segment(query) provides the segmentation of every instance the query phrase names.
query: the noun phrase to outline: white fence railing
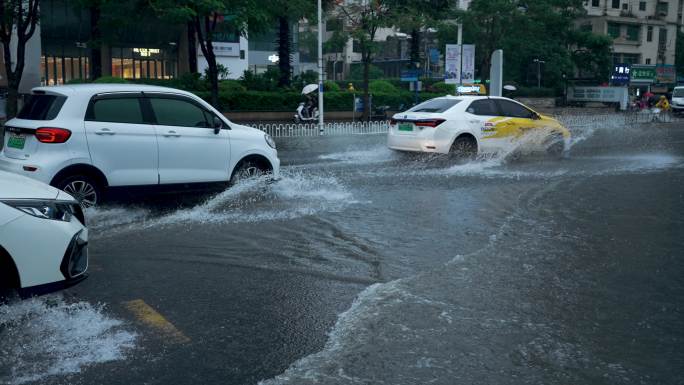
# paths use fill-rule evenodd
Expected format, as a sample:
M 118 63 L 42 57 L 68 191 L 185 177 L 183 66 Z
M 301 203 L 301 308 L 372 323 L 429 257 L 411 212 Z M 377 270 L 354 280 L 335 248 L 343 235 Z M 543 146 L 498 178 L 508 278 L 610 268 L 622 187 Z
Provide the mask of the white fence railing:
M 338 122 L 324 123 L 323 131 L 321 132 L 317 123 L 294 124 L 293 123 L 253 124 L 251 126 L 263 131 L 274 137 L 294 137 L 317 136 L 323 135 L 328 136 L 353 135 L 360 134 L 379 134 L 388 132 L 389 125 L 389 121 L 373 121 L 369 122 Z
M 252 124 L 251 126 L 263 131 L 274 137 L 340 136 L 345 135 L 376 134 L 388 133 L 389 121 L 372 121 L 370 122 L 341 122 L 325 123 L 322 133 L 317 123 L 294 124 L 290 123 L 276 123 Z M 568 128 L 581 128 L 591 126 L 610 128 L 617 128 L 636 124 L 680 122 L 684 124 L 684 119 L 676 117 L 668 113 L 653 114 L 649 112 L 636 112 L 632 113 L 598 114 L 585 115 L 569 114 L 559 114 L 554 117 Z

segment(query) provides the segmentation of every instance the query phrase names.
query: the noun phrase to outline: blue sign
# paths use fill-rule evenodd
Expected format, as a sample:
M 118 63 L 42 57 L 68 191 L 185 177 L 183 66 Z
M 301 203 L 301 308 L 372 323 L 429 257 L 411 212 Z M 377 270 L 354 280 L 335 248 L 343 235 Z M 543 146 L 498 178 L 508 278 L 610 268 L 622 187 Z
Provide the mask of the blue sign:
M 422 71 L 420 70 L 406 70 L 401 72 L 401 81 L 404 82 L 413 82 L 418 81 L 418 78 L 422 75 Z
M 429 51 L 430 62 L 433 63 L 438 63 L 440 60 L 440 53 L 439 49 L 435 48 L 431 48 Z
M 613 68 L 613 72 L 611 76 L 611 83 L 614 85 L 628 85 L 630 82 L 630 64 L 616 64 Z

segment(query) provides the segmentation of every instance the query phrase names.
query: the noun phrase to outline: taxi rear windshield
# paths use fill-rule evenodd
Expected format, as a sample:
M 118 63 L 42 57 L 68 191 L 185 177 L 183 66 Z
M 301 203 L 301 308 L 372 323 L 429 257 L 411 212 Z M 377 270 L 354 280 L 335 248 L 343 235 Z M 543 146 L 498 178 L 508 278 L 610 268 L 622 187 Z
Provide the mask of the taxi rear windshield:
M 462 101 L 461 99 L 433 99 L 420 104 L 410 109 L 408 112 L 416 112 L 439 113 L 443 113 Z
M 66 96 L 41 94 L 32 94 L 17 116 L 18 119 L 39 120 L 50 120 L 55 119 L 62 107 L 66 99 Z

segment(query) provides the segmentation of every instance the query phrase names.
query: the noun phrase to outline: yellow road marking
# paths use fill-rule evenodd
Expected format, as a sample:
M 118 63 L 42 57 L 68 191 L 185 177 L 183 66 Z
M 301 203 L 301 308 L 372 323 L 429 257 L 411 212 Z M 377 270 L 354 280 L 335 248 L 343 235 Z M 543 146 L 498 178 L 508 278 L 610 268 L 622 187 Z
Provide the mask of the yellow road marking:
M 187 337 L 164 317 L 141 299 L 137 299 L 128 302 L 124 302 L 124 306 L 130 311 L 143 323 L 158 330 L 168 337 L 174 342 L 181 343 L 186 343 L 190 342 L 190 338 Z

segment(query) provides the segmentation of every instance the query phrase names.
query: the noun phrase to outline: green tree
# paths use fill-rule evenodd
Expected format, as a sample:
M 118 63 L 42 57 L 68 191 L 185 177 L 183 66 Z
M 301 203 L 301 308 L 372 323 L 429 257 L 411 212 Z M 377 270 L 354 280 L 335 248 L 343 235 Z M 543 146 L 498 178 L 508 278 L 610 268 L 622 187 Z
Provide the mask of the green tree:
M 184 20 L 194 31 L 199 46 L 207 63 L 207 73 L 210 86 L 210 103 L 219 108 L 219 69 L 213 45 L 214 36 L 221 23 L 227 22 L 241 35 L 245 34 L 248 25 L 255 30 L 261 28 L 269 22 L 268 12 L 259 1 L 255 0 L 150 0 L 153 7 L 158 13 L 177 20 Z
M 292 30 L 291 25 L 304 17 L 313 17 L 316 13 L 316 2 L 308 0 L 276 0 L 271 2 L 268 8 L 270 12 L 269 18 L 277 23 L 277 37 L 276 41 L 279 60 L 278 63 L 279 71 L 278 85 L 281 87 L 289 87 L 291 83 L 292 73 Z
M 393 11 L 390 0 L 351 0 L 337 6 L 337 11 L 344 21 L 350 36 L 359 44 L 363 69 L 363 102 L 364 108 L 363 119 L 367 121 L 370 117 L 369 73 L 373 59 L 373 55 L 377 48 L 377 44 L 375 40 L 376 34 L 379 28 L 390 25 L 393 15 Z
M 540 59 L 546 63 L 541 67 L 545 86 L 559 88 L 562 84 L 562 73 L 572 73 L 575 68 L 585 71 L 590 71 L 600 78 L 610 69 L 610 41 L 604 37 L 588 32 L 578 30 L 575 24 L 577 19 L 583 16 L 585 12 L 582 0 L 539 0 L 531 1 L 509 0 L 473 0 L 468 10 L 459 10 L 454 12 L 464 25 L 464 42 L 477 44 L 476 66 L 482 79 L 488 79 L 492 51 L 499 49 L 504 49 L 504 75 L 507 81 L 536 85 L 536 66 L 533 59 Z M 456 41 L 455 24 L 442 23 L 439 28 L 440 46 Z
M 34 34 L 39 17 L 39 0 L 0 0 L 0 42 L 3 47 L 4 60 L 6 76 L 8 84 L 8 92 L 6 110 L 8 119 L 17 115 L 19 86 L 22 78 L 25 64 L 26 44 Z M 16 40 L 16 51 L 11 50 L 11 41 Z
M 406 32 L 411 36 L 410 51 L 409 57 L 414 68 L 420 63 L 421 57 L 421 32 L 423 32 L 428 28 L 435 27 L 441 21 L 445 20 L 451 16 L 452 5 L 453 1 L 445 0 L 423 0 L 419 1 L 411 0 L 392 0 L 390 5 L 395 11 L 395 18 L 392 25 L 402 31 Z

